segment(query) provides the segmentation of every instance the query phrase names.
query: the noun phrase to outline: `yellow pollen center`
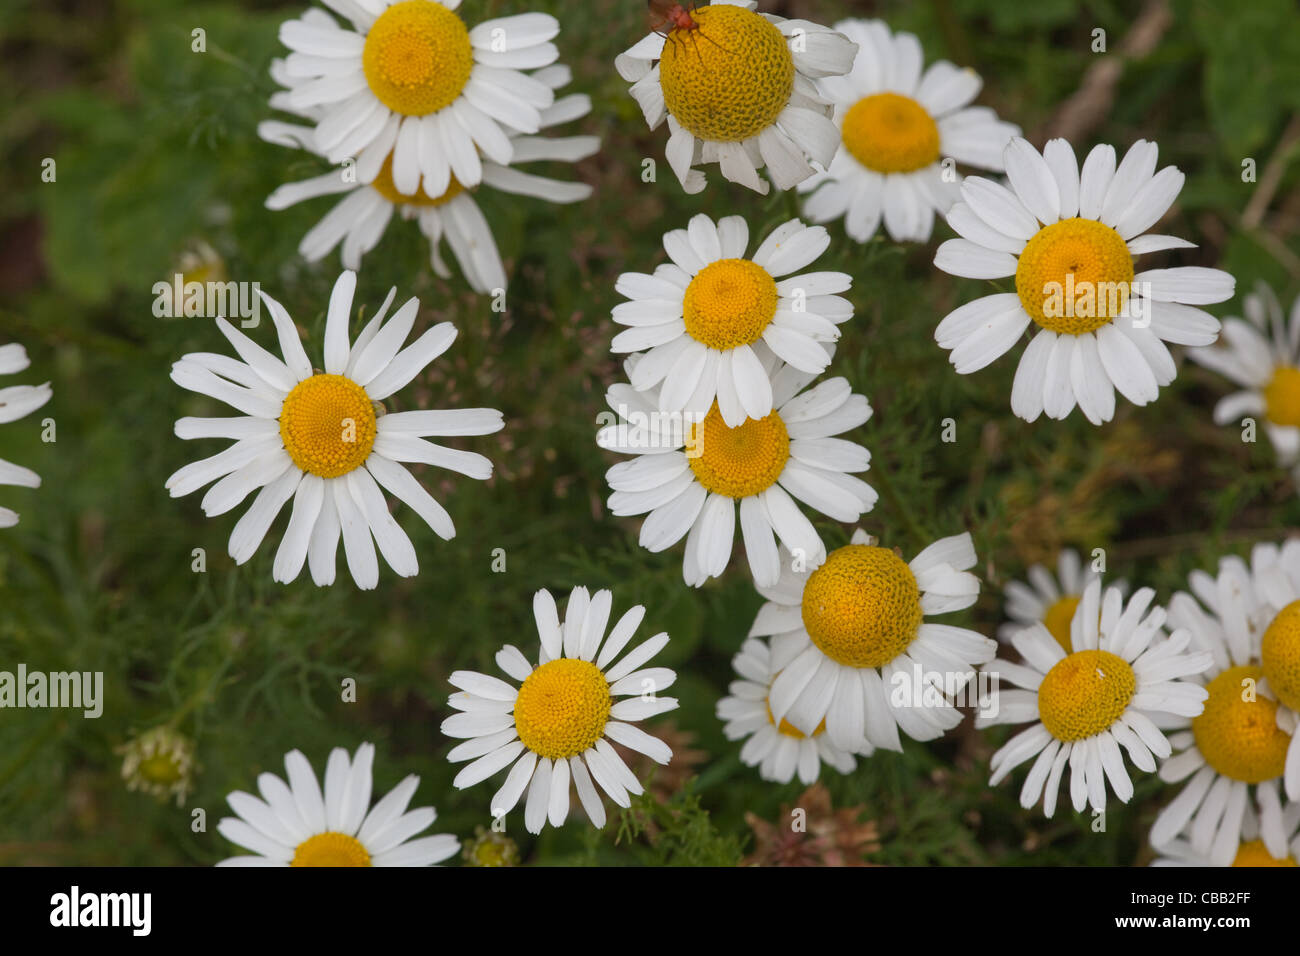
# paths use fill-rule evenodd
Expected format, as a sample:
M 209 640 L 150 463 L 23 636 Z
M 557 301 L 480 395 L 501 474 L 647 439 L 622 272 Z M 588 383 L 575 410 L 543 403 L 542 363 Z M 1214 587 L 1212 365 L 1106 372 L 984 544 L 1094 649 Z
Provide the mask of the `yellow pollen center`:
M 1064 742 L 1077 741 L 1096 735 L 1113 725 L 1123 714 L 1136 689 L 1136 677 L 1131 667 L 1121 658 L 1107 651 L 1086 650 L 1070 654 L 1056 663 L 1045 676 L 1038 689 L 1038 706 L 1043 726 L 1057 739 Z
M 879 546 L 849 545 L 831 552 L 825 563 L 809 576 L 802 598 L 802 621 L 814 644 L 830 658 L 843 665 L 859 668 L 880 668 L 904 652 L 916 636 L 923 617 L 919 589 L 911 569 L 891 550 Z
M 1268 420 L 1275 425 L 1283 426 L 1300 427 L 1300 368 L 1288 366 L 1280 366 L 1275 369 L 1273 377 L 1263 390 Z
M 785 424 L 775 410 L 761 419 L 748 419 L 733 429 L 726 425 L 715 402 L 704 420 L 692 425 L 688 445 L 688 463 L 697 480 L 707 491 L 737 499 L 756 495 L 773 485 L 782 473 L 789 456 L 789 437 Z
M 767 271 L 749 260 L 739 259 L 724 259 L 709 264 L 692 279 L 684 293 L 683 312 L 686 330 L 694 339 L 711 348 L 724 351 L 755 342 L 774 318 L 778 299 L 776 281 Z
M 385 158 L 379 172 L 371 183 L 371 187 L 387 200 L 396 205 L 409 205 L 425 207 L 435 207 L 444 205 L 463 192 L 464 188 L 453 175 L 450 179 L 447 190 L 438 197 L 430 198 L 420 184 L 415 194 L 400 193 L 392 178 L 392 153 Z
M 1248 665 L 1226 669 L 1206 686 L 1209 693 L 1202 714 L 1192 719 L 1192 728 L 1197 748 L 1208 764 L 1217 772 L 1234 780 L 1250 783 L 1259 783 L 1282 776 L 1290 737 L 1276 726 L 1277 703 L 1255 692 L 1255 686 L 1263 676 L 1261 667 Z
M 775 725 L 778 733 L 785 736 L 801 740 L 807 737 L 803 732 L 783 718 L 778 724 L 774 719 L 770 708 L 770 703 L 765 703 L 769 724 Z M 811 736 L 815 738 L 821 735 L 825 730 L 825 718 L 817 726 Z
M 689 11 L 698 28 L 686 30 L 675 28 L 667 36 L 659 62 L 661 87 L 668 110 L 683 127 L 699 139 L 715 142 L 741 142 L 772 126 L 789 101 L 793 89 L 795 65 L 785 39 L 775 26 L 757 13 L 739 6 L 717 5 Z
M 182 778 L 182 773 L 178 764 L 173 758 L 165 754 L 156 754 L 140 761 L 137 772 L 146 780 L 152 783 L 167 785 L 174 784 Z
M 468 29 L 456 14 L 434 0 L 405 0 L 390 7 L 376 19 L 366 36 L 362 57 L 362 65 L 369 88 L 382 103 L 399 115 L 422 116 L 445 108 L 457 98 L 469 80 L 474 60 Z
M 285 399 L 280 418 L 280 434 L 285 448 L 295 465 L 303 471 L 325 478 L 335 478 L 348 473 L 361 466 L 369 455 L 375 441 L 377 426 L 374 406 L 362 387 L 344 376 L 327 374 L 317 374 L 300 382 Z
M 1281 859 L 1273 858 L 1261 839 L 1241 843 L 1238 851 L 1231 865 L 1233 867 L 1294 867 L 1298 865 L 1294 857 L 1289 855 Z
M 1290 603 L 1277 614 L 1263 635 L 1261 649 L 1262 672 L 1275 697 L 1292 710 L 1300 711 L 1300 599 Z
M 524 682 L 519 691 L 514 707 L 515 723 L 520 739 L 529 750 L 550 759 L 565 759 L 585 752 L 600 738 L 610 714 L 611 700 L 608 683 L 598 668 L 586 660 L 560 658 L 539 666 Z
M 1115 230 L 1095 220 L 1072 218 L 1043 227 L 1028 242 L 1020 255 L 1015 278 L 1017 291 L 1023 307 L 1039 326 L 1061 334 L 1080 335 L 1104 326 L 1125 309 L 1134 277 L 1133 260 L 1126 244 Z
M 370 854 L 356 838 L 338 832 L 328 831 L 310 837 L 297 847 L 290 865 L 300 867 L 365 867 L 371 865 Z
M 1068 655 L 1072 651 L 1071 622 L 1080 601 L 1080 595 L 1065 595 L 1052 603 L 1045 613 L 1043 620 L 1043 624 Z
M 870 95 L 857 101 L 845 114 L 842 133 L 845 149 L 864 166 L 879 173 L 898 173 L 911 172 L 931 165 L 939 159 L 940 140 L 938 127 L 928 111 L 912 98 L 894 93 L 887 92 Z

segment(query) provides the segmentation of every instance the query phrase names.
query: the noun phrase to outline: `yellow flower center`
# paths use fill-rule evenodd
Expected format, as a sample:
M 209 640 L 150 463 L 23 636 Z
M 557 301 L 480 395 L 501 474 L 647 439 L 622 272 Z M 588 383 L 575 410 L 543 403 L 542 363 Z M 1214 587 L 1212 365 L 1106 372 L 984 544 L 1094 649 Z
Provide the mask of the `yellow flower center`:
M 810 575 L 802 596 L 802 620 L 814 644 L 830 658 L 843 665 L 859 668 L 879 668 L 903 653 L 916 636 L 923 616 L 920 604 L 920 591 L 911 569 L 891 550 L 879 546 L 849 545 L 831 552 L 825 563 Z
M 367 34 L 362 56 L 362 65 L 369 88 L 382 103 L 399 115 L 421 116 L 443 109 L 457 98 L 469 80 L 474 61 L 468 30 L 458 15 L 434 0 L 404 0 L 391 6 L 377 18 Z
M 789 457 L 789 436 L 783 421 L 775 410 L 761 419 L 748 419 L 733 429 L 726 425 L 715 401 L 704 421 L 692 424 L 688 447 L 688 462 L 697 480 L 708 491 L 738 499 L 756 495 L 773 485 L 781 474 Z
M 755 136 L 772 125 L 790 100 L 796 68 L 785 39 L 774 25 L 755 12 L 736 6 L 719 4 L 690 11 L 698 27 L 690 30 L 672 29 L 664 46 L 660 62 L 660 81 L 667 108 L 682 126 L 699 139 L 716 142 L 739 142 Z
M 436 207 L 446 204 L 464 191 L 464 188 L 453 175 L 446 191 L 436 198 L 429 197 L 421 184 L 414 195 L 402 193 L 396 187 L 392 177 L 392 154 L 390 153 L 385 159 L 378 174 L 370 185 L 373 189 L 390 202 L 396 205 L 410 205 L 426 207 Z
M 938 126 L 928 112 L 915 99 L 895 93 L 886 92 L 871 95 L 857 101 L 845 114 L 842 132 L 844 145 L 851 155 L 869 169 L 882 173 L 898 173 L 911 172 L 933 164 L 939 158 L 940 142 Z
M 164 785 L 171 785 L 182 779 L 183 774 L 176 760 L 166 754 L 156 754 L 140 761 L 138 769 L 139 775 L 148 782 Z
M 1208 764 L 1217 772 L 1232 779 L 1248 783 L 1259 783 L 1282 776 L 1290 737 L 1276 726 L 1277 702 L 1254 693 L 1254 686 L 1263 676 L 1261 667 L 1249 665 L 1229 668 L 1213 679 L 1207 687 L 1209 694 L 1202 714 L 1191 721 L 1196 746 Z
M 1095 220 L 1072 218 L 1043 227 L 1029 240 L 1019 258 L 1015 279 L 1020 302 L 1033 320 L 1043 328 L 1062 334 L 1079 335 L 1101 328 L 1125 309 L 1134 276 L 1133 261 L 1126 244 L 1115 230 Z
M 1277 614 L 1263 635 L 1261 649 L 1262 672 L 1272 691 L 1281 702 L 1293 710 L 1300 711 L 1300 599 L 1290 603 Z
M 1266 406 L 1266 414 L 1269 421 L 1276 425 L 1283 426 L 1300 427 L 1300 369 L 1288 366 L 1280 366 L 1275 369 L 1273 377 L 1263 390 Z
M 1231 865 L 1233 867 L 1294 867 L 1298 865 L 1294 857 L 1289 855 L 1281 859 L 1274 858 L 1268 851 L 1262 840 L 1254 840 L 1241 843 L 1238 851 Z
M 1066 595 L 1053 602 L 1044 615 L 1043 624 L 1068 655 L 1072 651 L 1071 624 L 1074 615 L 1080 601 L 1080 595 Z
M 778 724 L 773 718 L 769 703 L 765 703 L 769 724 L 775 725 L 778 733 L 785 736 L 800 740 L 805 739 L 806 735 L 796 727 L 783 718 Z M 825 718 L 817 726 L 811 736 L 815 738 L 825 732 Z
M 524 682 L 519 691 L 514 708 L 516 728 L 521 740 L 527 748 L 543 757 L 561 760 L 583 753 L 599 740 L 610 714 L 611 700 L 608 683 L 595 664 L 580 659 L 560 658 L 539 666 Z
M 706 346 L 722 351 L 752 343 L 760 337 L 775 315 L 778 298 L 776 281 L 765 269 L 746 259 L 724 259 L 709 264 L 692 279 L 684 293 L 683 314 L 687 333 Z
M 1136 689 L 1136 677 L 1131 667 L 1121 658 L 1107 651 L 1087 650 L 1070 654 L 1052 667 L 1041 682 L 1038 692 L 1038 706 L 1043 726 L 1057 739 L 1064 742 L 1077 741 L 1096 735 L 1113 725 L 1123 714 Z
M 297 847 L 290 865 L 300 867 L 364 867 L 372 865 L 369 852 L 356 838 L 338 832 L 328 831 L 310 837 Z
M 285 448 L 295 465 L 303 471 L 325 478 L 336 478 L 361 466 L 369 455 L 375 440 L 377 427 L 374 406 L 363 388 L 342 375 L 317 374 L 300 382 L 285 398 L 280 418 L 280 434 Z

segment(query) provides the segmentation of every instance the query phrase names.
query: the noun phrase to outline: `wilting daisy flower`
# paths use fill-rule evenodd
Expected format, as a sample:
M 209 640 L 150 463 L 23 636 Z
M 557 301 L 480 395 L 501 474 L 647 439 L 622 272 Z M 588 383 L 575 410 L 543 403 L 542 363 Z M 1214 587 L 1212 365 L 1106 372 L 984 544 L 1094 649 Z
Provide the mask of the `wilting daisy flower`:
M 1290 736 L 1284 772 L 1284 789 L 1290 800 L 1300 800 L 1300 539 L 1292 538 L 1280 547 L 1262 545 L 1256 548 L 1255 595 L 1266 606 L 1260 618 L 1264 625 L 1259 648 L 1260 667 L 1266 691 L 1278 701 L 1276 726 Z
M 940 539 L 923 550 L 909 563 L 858 529 L 849 543 L 822 559 L 795 562 L 786 554 L 775 586 L 758 588 L 765 599 L 748 636 L 771 636 L 771 667 L 778 672 L 767 695 L 773 721 L 786 720 L 803 734 L 815 733 L 824 720 L 829 742 L 844 750 L 862 750 L 865 746 L 901 751 L 899 729 L 920 742 L 937 738 L 960 722 L 961 715 L 950 699 L 974 676 L 974 667 L 993 658 L 997 643 L 965 628 L 927 622 L 924 617 L 968 608 L 978 598 L 979 580 L 968 571 L 977 561 L 969 533 Z
M 165 483 L 172 497 L 182 497 L 214 481 L 201 503 L 209 518 L 232 510 L 256 489 L 259 495 L 233 528 L 227 549 L 238 565 L 250 560 L 284 505 L 293 498 L 293 511 L 275 559 L 272 577 L 282 583 L 292 582 L 307 562 L 316 585 L 332 585 L 340 534 L 351 574 L 361 589 L 376 588 L 379 573 L 375 548 L 399 575 L 409 577 L 419 570 L 413 545 L 389 512 L 381 487 L 402 500 L 445 540 L 456 534 L 450 515 L 399 462 L 415 462 L 439 466 L 482 480 L 490 477 L 492 464 L 484 456 L 427 442 L 422 436 L 486 435 L 503 428 L 501 413 L 493 409 L 417 410 L 384 414 L 381 402 L 403 387 L 451 345 L 457 333 L 449 321 L 435 325 L 404 349 L 420 304 L 412 297 L 385 322 L 396 288 L 350 346 L 348 329 L 357 274 L 345 270 L 335 284 L 329 303 L 324 336 L 323 371 L 314 371 L 291 319 L 281 304 L 261 293 L 277 331 L 283 361 L 219 317 L 216 323 L 243 361 L 216 353 L 191 353 L 173 365 L 171 378 L 183 388 L 221 400 L 245 414 L 232 418 L 181 418 L 175 425 L 178 438 L 234 438 L 235 444 L 216 455 L 180 468 Z
M 1170 602 L 1170 622 L 1191 632 L 1195 645 L 1211 653 L 1213 662 L 1203 676 L 1208 695 L 1203 712 L 1193 718 L 1168 725 L 1177 731 L 1169 737 L 1175 754 L 1161 765 L 1160 778 L 1170 783 L 1187 783 L 1155 820 L 1149 840 L 1159 849 L 1178 837 L 1186 838 L 1197 852 L 1206 855 L 1218 865 L 1227 865 L 1237 851 L 1248 804 L 1258 813 L 1261 839 L 1275 858 L 1287 855 L 1279 792 L 1293 733 L 1279 725 L 1281 706 L 1265 676 L 1260 657 L 1261 640 L 1274 612 L 1256 591 L 1257 573 L 1276 558 L 1276 549 L 1257 547 L 1252 557 L 1256 572 L 1237 556 L 1221 559 L 1217 576 L 1195 571 L 1188 579 L 1194 596 L 1178 592 Z
M 318 261 L 341 243 L 344 268 L 359 269 L 361 257 L 379 243 L 393 214 L 413 220 L 430 242 L 432 268 L 443 279 L 451 275 L 439 251 L 444 237 L 472 289 L 483 294 L 506 286 L 506 274 L 489 225 L 470 190 L 452 175 L 441 194 L 430 194 L 420 187 L 410 194 L 399 191 L 393 176 L 393 153 L 369 148 L 359 155 L 355 165 L 277 188 L 266 200 L 267 207 L 276 211 L 323 194 L 348 194 L 302 238 L 298 251 L 308 261 Z M 508 155 L 500 150 L 482 157 L 482 186 L 510 194 L 529 196 L 557 203 L 571 203 L 589 197 L 591 186 L 538 176 L 515 168 L 523 163 L 548 160 L 574 162 L 596 153 L 600 141 L 591 135 L 560 138 L 526 135 L 507 129 Z M 271 120 L 259 124 L 259 136 L 281 145 L 315 149 L 314 128 Z M 586 116 L 592 104 L 585 93 L 561 97 L 540 112 L 540 130 Z M 557 65 L 537 71 L 532 78 L 555 90 L 569 82 L 569 68 Z M 292 87 L 306 81 L 289 74 L 285 61 L 274 61 L 272 71 L 284 85 Z M 318 107 L 294 111 L 311 120 L 319 119 L 323 111 Z
M 38 386 L 18 385 L 0 388 L 0 425 L 15 421 L 46 404 L 53 395 L 49 382 Z M 12 485 L 33 488 L 39 487 L 41 483 L 39 475 L 27 468 L 0 459 L 0 485 Z M 16 344 L 0 345 L 0 374 L 10 374 L 22 371 L 29 367 L 30 361 L 23 346 Z M 15 511 L 0 506 L 0 529 L 18 524 L 19 516 Z
M 756 172 L 764 166 L 778 189 L 786 190 L 814 173 L 813 161 L 825 168 L 839 144 L 838 132 L 829 118 L 831 107 L 819 94 L 814 79 L 848 72 L 858 47 L 844 36 L 815 23 L 755 13 L 753 0 L 721 0 L 686 12 L 686 20 L 664 25 L 664 33 L 651 33 L 614 60 L 619 74 L 627 81 L 652 130 L 667 120 L 670 133 L 666 151 L 667 160 L 687 193 L 697 193 L 706 186 L 704 174 L 692 166 L 718 162 L 724 178 L 765 194 L 769 186 Z
M 520 71 L 547 66 L 559 55 L 551 41 L 560 31 L 556 19 L 537 12 L 490 20 L 469 28 L 455 12 L 459 0 L 328 0 L 328 5 L 348 22 L 344 25 L 316 7 L 281 25 L 279 38 L 291 51 L 275 78 L 295 81 L 271 98 L 271 107 L 300 112 L 310 109 L 318 111 L 313 138 L 314 149 L 335 164 L 352 157 L 375 164 L 391 153 L 391 175 L 397 191 L 410 197 L 422 189 L 427 196 L 441 197 L 454 177 L 463 188 L 475 188 L 485 177 L 479 152 L 498 164 L 508 165 L 515 156 L 510 131 L 535 135 L 542 125 L 541 111 L 553 105 L 554 92 L 547 84 Z
M 778 226 L 747 260 L 748 228 L 742 216 L 727 216 L 715 223 L 703 213 L 692 218 L 687 229 L 676 229 L 664 235 L 664 247 L 672 262 L 659 266 L 653 275 L 629 272 L 619 276 L 615 289 L 630 300 L 614 307 L 613 319 L 629 328 L 615 336 L 611 348 L 616 353 L 647 352 L 631 381 L 634 387 L 644 391 L 662 383 L 658 399 L 661 411 L 705 414 L 716 400 L 723 421 L 730 427 L 767 416 L 773 410 L 773 388 L 763 360 L 764 347 L 794 368 L 817 375 L 826 369 L 830 357 L 821 343 L 839 340 L 838 326 L 853 315 L 852 303 L 836 294 L 849 290 L 851 277 L 837 272 L 796 273 L 816 260 L 830 244 L 824 227 L 808 227 L 796 219 Z
M 793 497 L 837 521 L 851 522 L 873 507 L 878 493 L 851 473 L 868 470 L 870 457 L 866 448 L 835 436 L 866 423 L 873 412 L 865 396 L 854 394 L 846 378 L 829 379 L 804 392 L 814 375 L 779 363 L 770 353 L 764 357 L 763 374 L 771 377 L 774 411 L 733 428 L 725 423 L 716 402 L 703 417 L 662 414 L 655 390 L 643 392 L 620 383 L 608 390 L 606 399 L 620 421 L 597 432 L 599 447 L 638 457 L 612 466 L 605 476 L 612 490 L 607 506 L 616 517 L 649 513 L 640 530 L 640 545 L 653 552 L 664 551 L 686 536 L 683 572 L 685 582 L 695 587 L 723 573 L 731 558 L 739 508 L 739 527 L 755 582 L 766 587 L 777 583 L 780 571 L 776 538 L 795 554 L 819 561 L 825 553 L 820 537 Z M 633 382 L 645 357 L 633 356 L 624 364 Z
M 897 241 L 928 241 L 936 211 L 943 215 L 959 197 L 957 175 L 941 166 L 944 158 L 998 172 L 1003 171 L 1003 151 L 1010 137 L 1020 134 L 1019 126 L 999 120 L 990 108 L 968 106 L 979 92 L 983 81 L 972 69 L 961 69 L 946 61 L 937 61 L 922 73 L 923 53 L 916 35 L 903 32 L 891 35 L 889 27 L 879 20 L 844 20 L 833 27 L 859 46 L 852 70 L 845 76 L 828 76 L 816 82 L 820 92 L 835 105 L 834 121 L 843 142 L 827 170 L 801 182 L 799 192 L 817 191 L 804 202 L 805 213 L 816 223 L 844 217 L 847 235 L 862 243 L 873 237 L 882 221 L 890 236 Z
M 1300 864 L 1300 815 L 1300 802 L 1290 802 L 1282 810 L 1282 828 L 1285 852 L 1276 858 L 1260 838 L 1259 820 L 1248 803 L 1243 816 L 1239 845 L 1229 863 L 1217 863 L 1206 854 L 1197 850 L 1187 839 L 1178 838 L 1156 848 L 1161 855 L 1149 865 L 1156 866 L 1203 867 L 1223 866 L 1240 867 L 1294 867 Z
M 430 866 L 456 854 L 460 843 L 454 836 L 442 834 L 410 839 L 433 824 L 437 814 L 430 806 L 406 810 L 420 780 L 413 773 L 371 807 L 374 745 L 363 742 L 350 760 L 345 748 L 333 748 L 327 763 L 323 791 L 309 762 L 298 749 L 285 756 L 288 782 L 271 773 L 260 773 L 257 782 L 262 799 L 239 790 L 226 797 L 237 817 L 222 818 L 217 830 L 235 844 L 254 853 L 221 861 L 217 866 L 305 866 L 328 867 L 369 866 Z
M 1132 798 L 1133 785 L 1121 754 L 1122 746 L 1137 769 L 1152 773 L 1156 768 L 1155 757 L 1169 756 L 1170 744 L 1154 722 L 1174 714 L 1187 719 L 1199 714 L 1207 695 L 1202 685 L 1182 679 L 1203 672 L 1212 660 L 1206 651 L 1187 652 L 1192 636 L 1186 629 L 1164 635 L 1165 609 L 1151 606 L 1154 590 L 1143 587 L 1126 602 L 1118 587 L 1108 587 L 1103 595 L 1100 580 L 1089 581 L 1071 622 L 1070 652 L 1066 651 L 1043 624 L 1033 624 L 1010 639 L 1026 663 L 1016 664 L 998 658 L 983 670 L 1023 689 L 1000 691 L 998 714 L 977 717 L 977 727 L 1033 721 L 1033 725 L 1012 738 L 992 756 L 990 785 L 996 785 L 1015 768 L 1036 757 L 1020 792 L 1020 805 L 1027 809 L 1042 799 L 1045 816 L 1054 815 L 1060 779 L 1068 762 L 1070 769 L 1069 793 L 1075 810 L 1105 810 L 1108 783 L 1122 803 Z
M 962 200 L 948 212 L 948 223 L 961 237 L 941 244 L 934 264 L 953 275 L 982 279 L 1015 278 L 1015 292 L 998 293 L 958 307 L 940 323 L 934 336 L 960 375 L 978 371 L 1012 348 L 1031 324 L 1040 327 L 1019 362 L 1011 397 L 1011 409 L 1024 420 L 1065 418 L 1077 404 L 1090 422 L 1097 425 L 1114 417 L 1115 390 L 1137 406 L 1148 404 L 1175 378 L 1175 366 L 1165 342 L 1199 347 L 1214 342 L 1220 322 L 1197 306 L 1223 301 L 1233 296 L 1234 278 L 1221 270 L 1192 266 L 1134 272 L 1136 255 L 1194 245 L 1176 237 L 1142 234 L 1165 214 L 1182 188 L 1184 174 L 1172 165 L 1156 173 L 1157 145 L 1142 139 L 1133 145 L 1117 167 L 1113 146 L 1096 145 L 1079 170 L 1073 149 L 1063 140 L 1050 140 L 1042 155 L 1023 139 L 1013 138 L 1003 155 L 1010 189 L 982 177 L 968 177 L 961 185 Z
M 812 785 L 818 778 L 823 761 L 842 773 L 850 773 L 855 767 L 854 753 L 830 743 L 823 720 L 809 736 L 784 719 L 778 722 L 773 718 L 768 700 L 771 684 L 777 673 L 772 667 L 769 647 L 763 640 L 751 638 L 746 640 L 731 662 L 741 678 L 730 683 L 730 695 L 717 702 L 717 717 L 725 722 L 724 732 L 728 740 L 746 740 L 740 751 L 740 760 L 748 766 L 758 766 L 761 779 L 788 784 L 796 773 L 803 784 Z M 863 755 L 870 755 L 873 749 L 869 744 L 858 748 Z
M 451 763 L 474 760 L 460 771 L 453 782 L 459 790 L 473 785 L 514 764 L 489 806 L 494 819 L 511 811 L 527 790 L 525 825 L 529 832 L 539 833 L 548 819 L 553 827 L 563 825 L 569 810 L 571 780 L 589 820 L 598 828 L 606 823 L 605 809 L 592 780 L 621 807 L 630 807 L 629 794 L 641 794 L 644 788 L 611 745 L 611 740 L 666 765 L 673 754 L 666 744 L 629 723 L 676 709 L 677 700 L 656 695 L 675 681 L 675 672 L 665 667 L 644 667 L 670 640 L 665 632 L 646 640 L 615 663 L 645 616 L 645 606 L 634 606 L 622 616 L 605 638 L 613 597 L 608 589 L 591 596 L 584 586 L 572 590 L 562 622 L 553 596 L 544 589 L 535 594 L 533 608 L 541 644 L 536 667 L 514 645 L 506 645 L 494 658 L 503 672 L 521 684 L 518 688 L 498 678 L 471 671 L 455 671 L 448 680 L 462 691 L 451 695 L 448 703 L 461 712 L 445 719 L 440 728 L 447 736 L 466 739 L 447 754 Z
M 1065 547 L 1058 555 L 1056 576 L 1041 564 L 1033 564 L 1025 571 L 1029 582 L 1011 581 L 1004 588 L 1006 614 L 1011 620 L 999 627 L 999 638 L 1006 641 L 1021 629 L 1036 623 L 1042 623 L 1067 653 L 1071 650 L 1070 643 L 1071 622 L 1086 585 L 1101 576 L 1091 568 L 1085 569 L 1078 551 Z
M 115 750 L 124 757 L 120 775 L 126 782 L 128 790 L 144 792 L 161 800 L 174 798 L 177 806 L 181 806 L 192 788 L 195 768 L 193 741 L 168 726 L 159 726 L 142 733 Z
M 1244 310 L 1247 321 L 1234 317 L 1225 318 L 1220 343 L 1215 347 L 1191 349 L 1188 354 L 1191 359 L 1226 376 L 1244 389 L 1222 398 L 1215 407 L 1214 418 L 1218 424 L 1236 423 L 1245 416 L 1263 416 L 1265 429 L 1282 466 L 1291 468 L 1300 482 L 1300 314 L 1300 297 L 1293 305 L 1288 318 L 1284 319 L 1282 308 L 1271 289 L 1261 283 L 1257 291 L 1245 297 Z

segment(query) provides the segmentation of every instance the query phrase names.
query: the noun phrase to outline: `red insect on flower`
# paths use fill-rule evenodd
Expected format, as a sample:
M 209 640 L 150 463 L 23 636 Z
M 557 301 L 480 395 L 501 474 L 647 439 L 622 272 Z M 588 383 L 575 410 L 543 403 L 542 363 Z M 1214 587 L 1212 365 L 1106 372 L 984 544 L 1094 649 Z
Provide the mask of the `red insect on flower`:
M 721 49 L 725 49 L 707 36 L 701 28 L 701 23 L 691 15 L 697 9 L 693 0 L 689 8 L 673 0 L 646 0 L 651 17 L 651 31 L 674 43 L 686 41 L 679 34 L 690 36 L 694 42 L 696 36 L 705 38 Z

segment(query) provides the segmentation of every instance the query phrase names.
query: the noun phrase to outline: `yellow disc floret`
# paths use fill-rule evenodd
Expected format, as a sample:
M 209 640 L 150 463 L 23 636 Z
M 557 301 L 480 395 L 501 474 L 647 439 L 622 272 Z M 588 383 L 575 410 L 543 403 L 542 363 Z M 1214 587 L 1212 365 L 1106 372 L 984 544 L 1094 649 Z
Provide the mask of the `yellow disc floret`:
M 385 158 L 379 172 L 371 183 L 371 187 L 391 203 L 398 205 L 409 205 L 427 207 L 442 206 L 463 192 L 464 188 L 453 175 L 450 179 L 447 190 L 439 196 L 434 198 L 429 197 L 420 184 L 415 194 L 406 194 L 399 191 L 394 183 L 392 175 L 392 153 Z
M 1024 309 L 1039 326 L 1057 333 L 1079 335 L 1101 328 L 1125 310 L 1134 277 L 1133 259 L 1125 242 L 1115 230 L 1095 220 L 1071 218 L 1046 226 L 1029 240 L 1019 258 L 1015 279 L 1017 292 Z
M 790 99 L 796 67 L 785 39 L 774 25 L 755 12 L 739 6 L 716 5 L 690 11 L 697 27 L 686 30 L 675 28 L 668 34 L 659 63 L 661 85 L 667 109 L 686 130 L 700 139 L 715 142 L 739 142 L 754 137 L 773 124 Z
M 1071 623 L 1076 610 L 1080 602 L 1080 597 L 1076 595 L 1065 595 L 1055 601 L 1049 606 L 1044 615 L 1043 624 L 1068 655 L 1072 650 Z
M 692 279 L 684 293 L 683 312 L 687 333 L 706 346 L 722 351 L 752 343 L 758 339 L 775 316 L 778 298 L 776 281 L 765 269 L 746 259 L 723 259 L 709 264 Z
M 1123 714 L 1136 689 L 1136 677 L 1131 667 L 1120 657 L 1107 651 L 1086 650 L 1071 654 L 1056 663 L 1042 680 L 1038 692 L 1038 707 L 1043 725 L 1053 737 L 1064 742 L 1077 741 L 1096 735 L 1113 725 Z
M 382 103 L 399 115 L 422 116 L 445 108 L 459 96 L 467 83 L 474 63 L 473 52 L 467 28 L 457 15 L 435 0 L 404 0 L 391 6 L 374 21 L 367 34 L 362 55 L 362 65 L 369 88 Z
M 789 437 L 785 424 L 775 410 L 761 419 L 748 419 L 734 429 L 726 425 L 715 402 L 703 421 L 692 425 L 688 445 L 688 462 L 695 477 L 707 491 L 737 499 L 753 496 L 772 486 L 780 476 L 789 457 Z
M 1247 665 L 1227 669 L 1212 680 L 1207 687 L 1209 693 L 1202 714 L 1192 719 L 1192 728 L 1197 748 L 1208 764 L 1217 772 L 1234 780 L 1256 784 L 1282 776 L 1290 737 L 1276 726 L 1277 703 L 1255 692 L 1255 687 L 1263 675 L 1260 667 Z
M 1290 603 L 1277 614 L 1263 635 L 1261 649 L 1262 672 L 1272 691 L 1281 702 L 1293 710 L 1300 711 L 1300 599 Z
M 301 867 L 365 867 L 371 865 L 370 854 L 362 844 L 355 838 L 339 832 L 328 831 L 310 837 L 297 847 L 290 865 Z
M 1289 855 L 1281 859 L 1273 857 L 1266 848 L 1262 840 L 1258 839 L 1241 843 L 1238 851 L 1231 865 L 1233 867 L 1294 867 L 1298 865 L 1294 857 Z
M 516 728 L 521 740 L 527 748 L 541 756 L 553 759 L 565 759 L 583 753 L 600 739 L 611 710 L 611 699 L 608 682 L 594 664 L 580 659 L 560 658 L 541 665 L 529 675 L 519 690 L 514 709 Z
M 814 644 L 830 658 L 843 665 L 860 668 L 882 667 L 904 652 L 916 636 L 923 617 L 919 588 L 912 570 L 891 550 L 877 546 L 849 545 L 831 552 L 825 563 L 810 575 L 802 597 L 802 620 Z
M 303 471 L 325 478 L 335 478 L 359 468 L 369 456 L 376 437 L 377 421 L 374 406 L 363 388 L 342 375 L 317 374 L 300 382 L 285 398 L 279 422 L 281 439 L 292 461 Z
M 880 173 L 898 173 L 911 172 L 931 165 L 939 159 L 940 146 L 939 129 L 930 114 L 914 99 L 899 94 L 886 92 L 871 95 L 857 101 L 845 114 L 842 132 L 843 142 L 849 153 L 867 168 Z
M 1288 366 L 1280 366 L 1275 369 L 1273 377 L 1263 390 L 1266 407 L 1266 417 L 1272 424 L 1280 426 L 1300 427 L 1300 368 Z

